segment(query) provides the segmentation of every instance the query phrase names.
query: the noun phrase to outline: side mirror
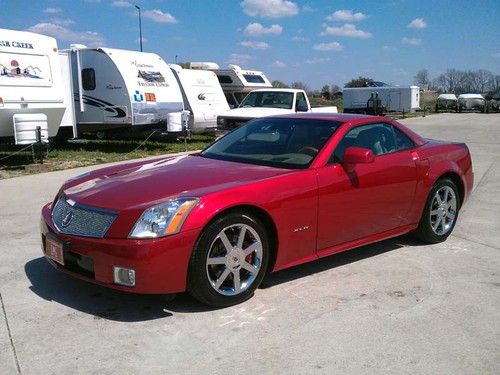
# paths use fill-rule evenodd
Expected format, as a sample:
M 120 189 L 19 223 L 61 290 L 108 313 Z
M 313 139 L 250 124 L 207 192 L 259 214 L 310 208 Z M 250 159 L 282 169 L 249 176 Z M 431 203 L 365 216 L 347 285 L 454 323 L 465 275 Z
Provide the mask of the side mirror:
M 348 147 L 345 151 L 343 159 L 343 164 L 348 171 L 353 171 L 355 164 L 365 164 L 372 163 L 375 158 L 372 150 L 367 148 L 355 147 Z

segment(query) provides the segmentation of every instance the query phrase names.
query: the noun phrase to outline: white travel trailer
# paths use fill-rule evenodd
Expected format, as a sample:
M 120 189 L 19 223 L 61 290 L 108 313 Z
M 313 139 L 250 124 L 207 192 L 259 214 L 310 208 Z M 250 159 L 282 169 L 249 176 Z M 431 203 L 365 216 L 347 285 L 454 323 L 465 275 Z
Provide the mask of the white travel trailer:
M 212 70 L 217 76 L 228 103 L 232 107 L 237 107 L 248 93 L 256 89 L 271 88 L 272 85 L 266 76 L 263 71 L 248 70 L 242 69 L 239 66 L 230 64 L 227 69 L 220 69 L 218 64 L 211 62 L 191 62 L 189 66 L 192 69 Z
M 44 140 L 47 136 L 52 137 L 56 135 L 65 110 L 63 80 L 60 71 L 57 42 L 54 38 L 30 32 L 0 29 L 0 137 L 15 137 L 16 143 L 25 144 L 34 142 L 36 126 L 41 126 Z M 16 128 L 22 135 L 14 133 Z
M 73 95 L 74 111 L 74 119 L 79 132 L 95 132 L 134 126 L 159 125 L 165 124 L 172 113 L 180 113 L 184 108 L 182 94 L 174 75 L 164 60 L 158 55 L 151 53 L 105 48 L 89 48 L 79 45 L 72 45 L 70 50 L 63 51 L 67 56 L 70 67 L 67 82 L 71 82 Z M 71 116 L 67 116 L 61 126 L 71 126 Z
M 202 70 L 184 69 L 179 65 L 169 64 L 176 77 L 183 93 L 185 108 L 190 111 L 189 126 L 192 132 L 199 133 L 216 128 L 217 124 L 217 116 L 230 109 L 215 73 L 211 71 Z
M 395 86 L 381 86 L 377 87 L 370 87 L 348 88 L 343 88 L 343 104 L 345 113 L 371 113 L 373 107 L 367 103 L 374 94 L 378 94 L 378 98 L 380 102 L 382 112 L 414 112 L 420 108 L 420 88 L 416 86 L 399 87 Z
M 438 96 L 436 102 L 435 106 L 435 110 L 437 113 L 440 109 L 451 110 L 457 110 L 457 98 L 455 94 L 451 93 L 443 93 Z
M 464 110 L 479 110 L 482 112 L 484 112 L 486 108 L 486 101 L 484 97 L 480 94 L 474 93 L 467 93 L 458 95 L 458 111 L 461 112 Z

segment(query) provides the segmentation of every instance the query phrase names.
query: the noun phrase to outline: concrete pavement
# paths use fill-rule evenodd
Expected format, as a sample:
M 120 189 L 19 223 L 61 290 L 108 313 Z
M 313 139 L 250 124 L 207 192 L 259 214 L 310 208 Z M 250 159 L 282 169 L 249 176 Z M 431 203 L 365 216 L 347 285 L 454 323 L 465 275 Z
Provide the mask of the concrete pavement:
M 462 211 L 453 235 L 444 243 L 429 246 L 416 242 L 409 237 L 397 238 L 340 254 L 268 276 L 250 301 L 234 307 L 215 310 L 204 307 L 185 294 L 171 300 L 164 296 L 142 296 L 120 293 L 80 281 L 57 272 L 42 258 L 38 228 L 39 212 L 43 203 L 52 199 L 63 180 L 90 168 L 33 175 L 0 181 L 0 255 L 0 374 L 89 374 L 142 373 L 203 374 L 232 372 L 241 374 L 424 373 L 500 374 L 500 165 L 500 114 L 439 114 L 438 115 L 401 121 L 426 137 L 467 142 L 473 155 L 475 182 L 473 195 Z

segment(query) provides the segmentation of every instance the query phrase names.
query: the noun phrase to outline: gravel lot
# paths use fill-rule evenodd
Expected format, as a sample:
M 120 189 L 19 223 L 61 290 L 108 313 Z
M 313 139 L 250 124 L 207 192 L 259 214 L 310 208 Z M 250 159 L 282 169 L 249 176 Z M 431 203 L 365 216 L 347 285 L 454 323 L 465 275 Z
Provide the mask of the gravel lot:
M 453 114 L 403 120 L 406 125 L 427 137 L 467 142 L 473 155 L 476 189 L 463 209 L 453 235 L 444 243 L 428 246 L 404 237 L 350 251 L 268 276 L 254 297 L 246 303 L 230 308 L 215 310 L 201 306 L 185 294 L 171 300 L 164 296 L 141 296 L 119 293 L 70 278 L 53 270 L 41 255 L 38 227 L 39 212 L 43 203 L 52 199 L 63 180 L 89 168 L 85 168 L 0 180 L 1 233 L 0 292 L 0 374 L 88 374 L 141 373 L 204 374 L 233 372 L 240 374 L 424 373 L 429 374 L 500 374 L 500 114 Z

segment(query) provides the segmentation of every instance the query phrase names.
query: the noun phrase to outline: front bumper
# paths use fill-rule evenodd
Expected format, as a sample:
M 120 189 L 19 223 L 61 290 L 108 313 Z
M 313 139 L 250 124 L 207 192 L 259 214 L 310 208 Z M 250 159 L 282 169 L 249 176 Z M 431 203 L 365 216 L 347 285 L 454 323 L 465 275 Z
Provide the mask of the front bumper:
M 79 278 L 108 287 L 129 292 L 148 294 L 173 293 L 185 291 L 187 283 L 187 273 L 192 250 L 200 231 L 194 230 L 156 239 L 123 239 L 91 238 L 68 235 L 58 232 L 52 222 L 50 204 L 43 206 L 40 226 L 43 252 L 50 264 L 59 270 Z M 135 269 L 136 281 L 134 288 L 113 283 L 113 266 Z M 48 257 L 46 253 L 46 241 L 48 235 L 64 243 L 64 265 L 59 264 Z

